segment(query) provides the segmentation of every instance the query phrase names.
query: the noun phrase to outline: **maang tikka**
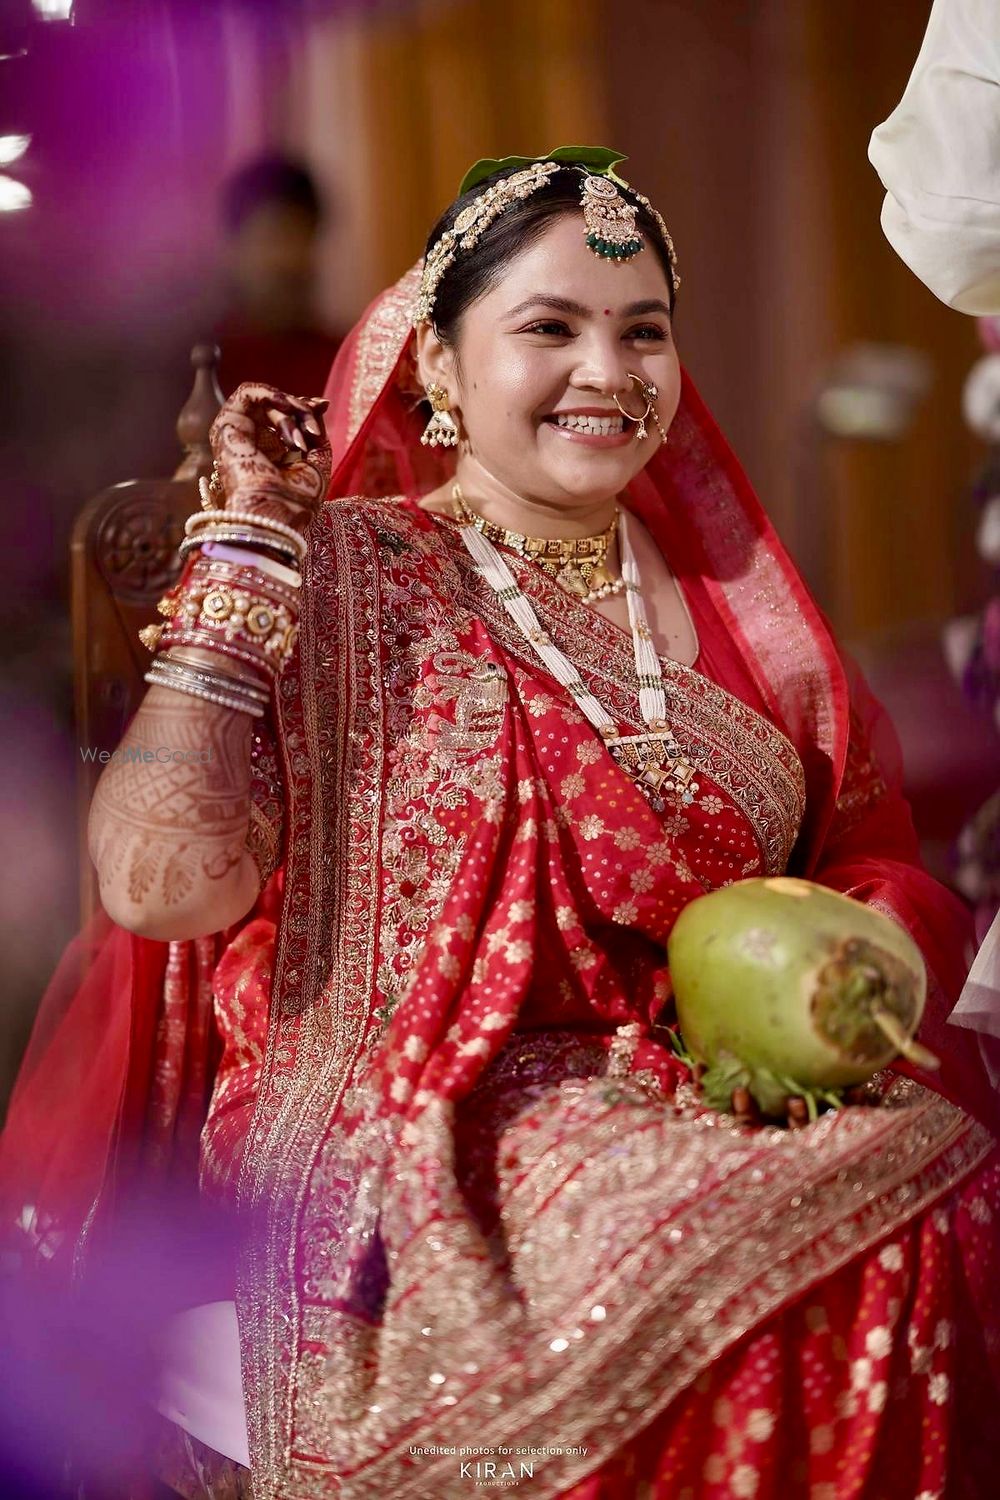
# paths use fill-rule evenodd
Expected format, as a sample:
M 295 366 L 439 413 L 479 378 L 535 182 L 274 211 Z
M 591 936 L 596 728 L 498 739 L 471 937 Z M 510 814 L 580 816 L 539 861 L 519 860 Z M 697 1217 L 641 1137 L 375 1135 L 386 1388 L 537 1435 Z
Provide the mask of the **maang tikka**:
M 426 388 L 426 396 L 432 407 L 432 416 L 419 440 L 423 445 L 453 448 L 458 444 L 458 429 L 449 409 L 449 399 L 446 390 L 432 381 Z
M 610 177 L 588 173 L 582 180 L 581 203 L 586 231 L 586 243 L 599 257 L 620 261 L 628 261 L 644 249 L 644 243 L 637 227 L 638 208 L 626 200 Z

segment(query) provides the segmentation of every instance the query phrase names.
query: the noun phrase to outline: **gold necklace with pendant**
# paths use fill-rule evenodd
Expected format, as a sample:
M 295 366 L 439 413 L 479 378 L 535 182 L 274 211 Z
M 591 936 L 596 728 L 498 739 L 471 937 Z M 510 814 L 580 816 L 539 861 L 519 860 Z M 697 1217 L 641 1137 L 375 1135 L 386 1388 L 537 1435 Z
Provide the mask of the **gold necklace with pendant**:
M 564 539 L 536 538 L 519 533 L 492 522 L 470 509 L 464 499 L 460 486 L 455 483 L 452 492 L 458 519 L 473 526 L 489 541 L 508 548 L 537 564 L 567 592 L 584 603 L 590 604 L 621 592 L 624 587 L 624 577 L 613 578 L 607 567 L 607 555 L 618 528 L 620 511 L 617 506 L 610 525 L 602 532 L 592 536 Z

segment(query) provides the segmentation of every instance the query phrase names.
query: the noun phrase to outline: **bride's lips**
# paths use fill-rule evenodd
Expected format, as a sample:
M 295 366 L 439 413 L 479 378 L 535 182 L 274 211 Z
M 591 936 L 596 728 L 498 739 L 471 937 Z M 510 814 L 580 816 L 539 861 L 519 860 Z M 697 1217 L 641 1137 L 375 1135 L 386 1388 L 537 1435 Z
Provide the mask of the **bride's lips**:
M 543 418 L 543 425 L 563 439 L 580 445 L 606 449 L 626 446 L 633 440 L 633 432 L 627 423 L 621 432 L 599 434 L 559 425 L 554 415 Z M 578 413 L 578 415 L 599 415 L 596 413 Z

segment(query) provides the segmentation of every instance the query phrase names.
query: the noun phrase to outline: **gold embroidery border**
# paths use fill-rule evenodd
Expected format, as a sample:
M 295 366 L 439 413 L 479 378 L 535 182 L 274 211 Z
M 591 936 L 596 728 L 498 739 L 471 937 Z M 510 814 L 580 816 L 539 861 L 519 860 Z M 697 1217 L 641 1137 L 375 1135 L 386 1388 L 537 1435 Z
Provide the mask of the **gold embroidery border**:
M 375 931 L 365 912 L 375 908 L 379 867 L 376 842 L 384 777 L 382 738 L 370 728 L 380 722 L 382 687 L 377 631 L 370 627 L 379 618 L 377 551 L 363 523 L 338 506 L 328 504 L 313 527 L 304 583 L 298 652 L 279 680 L 278 713 L 290 812 L 285 894 L 275 966 L 272 1011 L 260 1088 L 239 1178 L 239 1202 L 252 1232 L 238 1268 L 237 1303 L 253 1479 L 260 1494 L 292 1495 L 294 1414 L 302 1316 L 295 1261 L 312 1174 L 334 1114 L 363 1048 L 373 984 Z M 331 661 L 320 648 L 330 630 L 341 646 Z M 324 723 L 320 706 L 332 706 L 336 722 Z
M 412 316 L 420 284 L 421 268 L 418 263 L 408 271 L 381 299 L 375 311 L 365 324 L 360 335 L 350 394 L 345 448 L 350 445 L 382 391 L 412 330 Z

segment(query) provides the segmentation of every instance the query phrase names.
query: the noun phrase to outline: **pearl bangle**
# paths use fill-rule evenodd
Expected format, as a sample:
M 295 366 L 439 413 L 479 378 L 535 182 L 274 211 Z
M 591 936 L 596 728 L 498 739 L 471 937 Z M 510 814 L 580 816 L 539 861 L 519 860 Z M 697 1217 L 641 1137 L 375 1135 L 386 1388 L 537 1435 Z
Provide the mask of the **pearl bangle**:
M 189 536 L 202 527 L 213 523 L 228 524 L 244 524 L 269 530 L 295 544 L 305 546 L 303 534 L 292 526 L 274 519 L 250 512 L 234 510 L 203 510 L 193 514 L 185 523 L 185 534 Z

